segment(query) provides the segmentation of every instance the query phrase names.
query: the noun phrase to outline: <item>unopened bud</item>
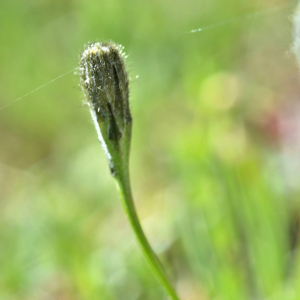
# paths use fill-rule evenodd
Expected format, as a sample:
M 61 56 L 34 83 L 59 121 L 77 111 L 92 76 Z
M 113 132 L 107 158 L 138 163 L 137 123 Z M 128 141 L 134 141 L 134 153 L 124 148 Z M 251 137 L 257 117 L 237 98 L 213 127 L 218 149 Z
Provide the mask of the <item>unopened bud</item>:
M 128 76 L 125 69 L 124 54 L 121 47 L 111 43 L 95 43 L 87 46 L 82 53 L 80 57 L 80 76 L 82 89 L 89 105 L 91 114 L 100 140 L 110 164 L 110 167 L 113 174 L 117 173 L 118 166 L 122 161 L 128 164 L 130 145 L 132 120 L 129 107 L 129 99 Z

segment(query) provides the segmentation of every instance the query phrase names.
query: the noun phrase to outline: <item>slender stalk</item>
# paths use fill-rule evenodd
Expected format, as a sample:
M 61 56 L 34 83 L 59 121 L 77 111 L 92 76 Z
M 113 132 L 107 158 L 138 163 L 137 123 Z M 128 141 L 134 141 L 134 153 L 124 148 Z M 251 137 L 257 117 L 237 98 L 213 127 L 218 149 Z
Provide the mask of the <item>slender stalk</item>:
M 132 229 L 134 232 L 137 241 L 148 263 L 155 274 L 157 278 L 166 292 L 172 300 L 180 300 L 176 293 L 165 271 L 163 266 L 154 252 L 151 247 L 146 237 L 142 228 L 136 212 L 133 200 L 131 189 L 129 171 L 127 165 L 125 171 L 124 169 L 118 174 L 120 175 L 115 177 L 116 181 L 122 204 Z
M 129 107 L 129 89 L 128 85 L 129 81 L 125 67 L 124 54 L 121 47 L 111 43 L 95 43 L 87 46 L 82 53 L 80 57 L 80 76 L 82 89 L 89 105 L 91 114 L 101 143 L 108 160 L 112 176 L 116 179 L 123 206 L 138 243 L 142 251 L 150 266 L 156 275 L 162 286 L 172 300 L 179 300 L 179 299 L 162 265 L 152 249 L 141 227 L 134 205 L 131 190 L 129 174 L 129 159 L 131 135 L 132 119 Z

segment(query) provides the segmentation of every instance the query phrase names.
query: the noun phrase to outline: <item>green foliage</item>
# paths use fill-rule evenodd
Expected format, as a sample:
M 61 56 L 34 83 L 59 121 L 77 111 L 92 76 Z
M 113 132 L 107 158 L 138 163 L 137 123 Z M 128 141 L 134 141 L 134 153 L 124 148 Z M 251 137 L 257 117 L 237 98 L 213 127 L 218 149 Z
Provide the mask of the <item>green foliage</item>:
M 294 57 L 286 54 L 291 48 L 292 27 L 289 18 L 293 9 L 285 5 L 276 10 L 264 10 L 274 5 L 276 1 L 195 1 L 79 0 L 59 1 L 52 0 L 0 1 L 0 71 L 0 101 L 3 106 L 77 66 L 78 54 L 87 42 L 112 40 L 123 45 L 128 56 L 132 116 L 134 120 L 132 134 L 131 168 L 133 191 L 138 213 L 151 243 L 171 275 L 182 300 L 228 299 L 233 300 L 251 299 L 296 300 L 300 298 L 297 229 L 299 221 L 299 197 L 298 170 L 288 167 L 297 163 L 292 154 L 297 141 L 291 131 L 295 132 L 291 111 L 300 92 L 297 67 Z M 78 87 L 79 76 L 70 73 L 0 111 L 0 207 L 0 300 L 52 299 L 93 300 L 142 300 L 163 299 L 164 294 L 139 251 L 125 217 L 92 123 L 81 92 Z M 241 16 L 235 21 L 195 33 L 187 33 L 193 29 L 223 22 Z M 240 17 L 261 10 L 265 11 L 252 17 Z M 288 127 L 280 127 L 288 119 Z

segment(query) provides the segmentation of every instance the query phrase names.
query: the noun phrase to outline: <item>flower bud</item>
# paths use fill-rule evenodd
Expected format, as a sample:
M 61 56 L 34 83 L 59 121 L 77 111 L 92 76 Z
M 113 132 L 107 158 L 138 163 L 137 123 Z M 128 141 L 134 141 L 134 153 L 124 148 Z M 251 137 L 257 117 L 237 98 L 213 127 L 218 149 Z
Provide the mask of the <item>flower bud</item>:
M 90 110 L 98 135 L 100 141 L 108 159 L 112 173 L 113 174 L 117 173 L 120 164 L 124 163 L 128 163 L 130 146 L 132 120 L 129 107 L 129 99 L 128 76 L 125 69 L 124 54 L 121 47 L 111 43 L 97 43 L 86 46 L 80 57 L 79 67 L 82 90 L 87 100 Z

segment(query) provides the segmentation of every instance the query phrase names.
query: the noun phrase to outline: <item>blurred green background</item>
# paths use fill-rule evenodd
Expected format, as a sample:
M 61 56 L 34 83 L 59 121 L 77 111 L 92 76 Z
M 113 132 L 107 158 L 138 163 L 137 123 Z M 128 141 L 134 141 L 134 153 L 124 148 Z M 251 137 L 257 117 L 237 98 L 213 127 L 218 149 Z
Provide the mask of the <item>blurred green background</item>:
M 7 105 L 29 92 L 77 67 L 79 53 L 87 42 L 111 40 L 124 46 L 131 80 L 131 106 L 133 118 L 133 135 L 131 157 L 131 175 L 136 206 L 143 226 L 155 250 L 163 261 L 182 300 L 238 300 L 249 299 L 300 300 L 300 266 L 298 245 L 300 178 L 300 82 L 296 60 L 292 52 L 292 15 L 296 5 L 295 1 L 273 0 L 248 1 L 242 0 L 97 0 L 0 0 L 0 106 Z M 71 72 L 0 111 L 0 300 L 152 300 L 167 299 L 137 247 L 123 211 L 102 150 L 78 84 L 79 76 Z M 188 33 L 196 28 L 204 28 L 202 32 Z

